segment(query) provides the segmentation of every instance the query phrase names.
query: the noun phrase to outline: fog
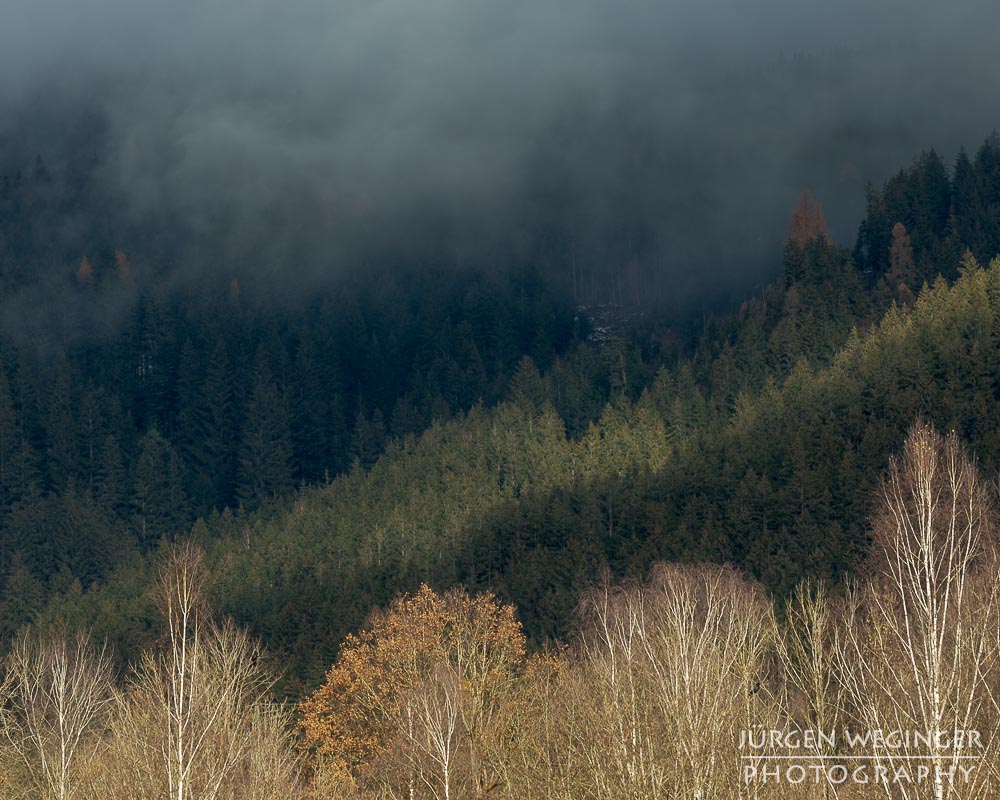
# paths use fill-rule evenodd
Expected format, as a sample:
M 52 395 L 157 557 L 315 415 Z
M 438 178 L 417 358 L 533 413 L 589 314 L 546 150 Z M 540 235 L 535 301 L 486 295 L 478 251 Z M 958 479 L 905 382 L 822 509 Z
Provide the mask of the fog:
M 788 215 L 800 190 L 809 186 L 822 203 L 837 241 L 853 245 L 867 181 L 880 182 L 932 145 L 951 163 L 960 145 L 974 150 L 999 122 L 993 37 L 1000 26 L 998 5 L 974 0 L 863 2 L 767 1 L 455 0 L 332 0 L 268 1 L 6 0 L 0 8 L 1 165 L 43 154 L 59 176 L 60 159 L 81 148 L 93 153 L 95 179 L 117 203 L 108 216 L 124 247 L 141 250 L 135 230 L 159 230 L 162 242 L 144 255 L 178 280 L 209 272 L 265 275 L 281 285 L 313 286 L 341 273 L 381 265 L 449 263 L 490 267 L 536 263 L 561 277 L 573 270 L 592 275 L 591 299 L 601 298 L 603 275 L 629 264 L 647 293 L 677 307 L 735 297 L 777 274 Z M 39 285 L 66 271 L 65 263 L 37 267 Z

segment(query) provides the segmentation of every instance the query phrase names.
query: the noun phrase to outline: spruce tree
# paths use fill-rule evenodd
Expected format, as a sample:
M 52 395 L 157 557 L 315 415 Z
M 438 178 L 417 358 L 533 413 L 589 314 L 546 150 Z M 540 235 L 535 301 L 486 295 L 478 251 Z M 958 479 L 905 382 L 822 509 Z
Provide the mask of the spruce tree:
M 50 490 L 60 491 L 66 487 L 69 481 L 76 473 L 78 466 L 77 437 L 77 427 L 73 412 L 72 382 L 69 365 L 65 360 L 61 360 L 52 369 L 46 392 L 48 402 L 43 424 L 45 435 L 45 461 L 47 476 L 47 485 Z
M 174 536 L 182 532 L 185 525 L 187 512 L 178 457 L 175 450 L 155 429 L 151 429 L 141 440 L 131 501 L 134 529 L 141 548 L 148 549 L 165 536 Z
M 245 411 L 239 449 L 237 495 L 239 500 L 249 505 L 255 505 L 289 490 L 293 486 L 292 465 L 292 445 L 287 402 L 275 383 L 265 354 L 262 349 L 257 356 L 254 371 L 252 388 Z
M 5 369 L 0 363 L 0 513 L 6 512 L 14 501 L 16 479 L 13 462 L 20 438 L 18 433 L 16 412 L 13 406 L 10 390 Z
M 100 444 L 93 484 L 93 496 L 95 501 L 112 513 L 120 516 L 125 510 L 126 499 L 128 494 L 126 473 L 119 444 L 115 436 L 109 433 Z
M 196 508 L 204 512 L 214 507 L 221 507 L 232 501 L 234 491 L 236 442 L 238 429 L 235 417 L 235 396 L 231 365 L 224 341 L 220 337 L 209 357 L 203 381 L 186 410 L 183 406 L 185 431 L 182 437 L 183 455 L 192 467 L 191 491 Z M 188 369 L 194 366 L 188 361 Z
M 327 413 L 327 402 L 320 372 L 319 360 L 309 337 L 304 335 L 300 340 L 295 360 L 295 368 L 292 374 L 290 411 L 292 422 L 292 435 L 295 471 L 298 478 L 307 482 L 314 482 L 322 477 L 324 472 L 331 464 L 331 432 L 329 428 L 330 417 Z

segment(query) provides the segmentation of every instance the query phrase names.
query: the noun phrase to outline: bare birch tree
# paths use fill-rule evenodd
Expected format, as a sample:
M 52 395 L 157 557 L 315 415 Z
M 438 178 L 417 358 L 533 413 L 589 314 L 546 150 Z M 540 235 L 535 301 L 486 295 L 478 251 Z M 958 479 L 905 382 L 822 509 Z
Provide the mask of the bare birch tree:
M 268 798 L 285 797 L 296 770 L 288 735 L 277 722 L 285 717 L 266 700 L 271 683 L 262 667 L 260 647 L 230 623 L 217 625 L 206 619 L 201 554 L 193 545 L 182 545 L 173 551 L 161 576 L 161 591 L 167 631 L 163 651 L 145 653 L 128 686 L 117 695 L 109 736 L 109 757 L 93 778 L 93 796 L 138 800 L 226 800 L 251 797 Z
M 997 590 L 990 500 L 973 464 L 953 433 L 943 438 L 927 424 L 917 423 L 910 432 L 899 459 L 894 459 L 882 488 L 882 502 L 871 529 L 876 551 L 871 585 L 850 592 L 844 635 L 838 650 L 841 672 L 857 721 L 867 728 L 925 732 L 932 741 L 896 748 L 872 744 L 873 756 L 892 770 L 904 764 L 903 760 L 924 756 L 932 771 L 930 785 L 882 787 L 887 796 L 948 798 L 994 796 L 996 790 L 988 785 L 988 764 L 997 757 L 992 742 L 989 751 L 976 747 L 976 741 L 953 742 L 950 735 L 956 730 L 971 730 L 983 716 L 988 698 L 985 678 L 997 657 Z M 975 770 L 968 782 L 947 779 L 964 766 Z M 947 731 L 948 739 L 935 735 Z
M 761 589 L 727 567 L 659 565 L 647 585 L 595 592 L 587 601 L 590 619 L 583 644 L 583 656 L 600 716 L 579 742 L 594 778 L 594 797 L 672 797 L 702 800 L 715 797 L 738 797 L 754 790 L 743 784 L 738 744 L 741 728 L 777 724 L 777 706 L 769 688 L 768 670 L 775 642 L 775 628 L 771 606 Z
M 510 756 L 504 763 L 506 770 L 504 785 L 509 787 L 508 798 L 536 797 L 548 800 L 574 800 L 592 795 L 593 781 L 574 741 L 593 719 L 594 694 L 583 678 L 583 671 L 558 652 L 531 657 L 526 667 L 516 702 L 505 704 L 509 716 L 505 725 L 514 732 Z
M 801 582 L 785 605 L 784 646 L 781 653 L 788 696 L 789 723 L 800 728 L 829 734 L 835 743 L 841 719 L 843 689 L 836 672 L 837 617 L 825 583 L 808 581 Z M 801 791 L 822 798 L 835 798 L 841 796 L 835 786 L 824 780 L 818 785 Z M 817 736 L 813 738 L 812 754 L 822 758 L 835 754 L 827 736 Z
M 408 747 L 404 751 L 412 763 L 412 774 L 416 775 L 434 800 L 452 800 L 456 795 L 456 770 L 463 751 L 463 741 L 462 706 L 467 702 L 460 675 L 448 664 L 440 664 L 424 685 L 417 688 L 409 705 L 414 717 L 413 724 L 407 730 Z M 426 761 L 430 768 L 423 768 Z
M 586 684 L 593 694 L 591 719 L 584 718 L 573 744 L 591 779 L 593 796 L 603 798 L 619 796 L 654 797 L 663 795 L 667 789 L 667 765 L 661 757 L 663 744 L 671 736 L 665 725 L 664 709 L 658 708 L 650 694 L 646 658 L 642 642 L 647 622 L 643 586 L 636 584 L 614 587 L 607 582 L 585 599 L 584 612 L 588 618 L 587 633 L 582 639 L 580 655 Z
M 79 763 L 93 757 L 99 741 L 92 734 L 100 725 L 111 696 L 111 667 L 107 651 L 94 649 L 87 635 L 81 633 L 70 640 L 58 633 L 42 635 L 29 631 L 17 639 L 4 663 L 4 679 L 0 689 L 0 726 L 5 744 L 27 775 L 35 797 L 65 800 L 78 796 L 76 773 Z

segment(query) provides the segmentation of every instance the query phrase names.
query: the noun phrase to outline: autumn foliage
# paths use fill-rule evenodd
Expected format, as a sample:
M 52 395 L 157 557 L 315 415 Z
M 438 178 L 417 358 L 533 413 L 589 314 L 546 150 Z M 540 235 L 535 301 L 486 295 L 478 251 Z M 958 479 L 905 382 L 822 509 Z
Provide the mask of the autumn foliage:
M 398 598 L 387 610 L 376 612 L 363 632 L 348 636 L 323 686 L 300 706 L 304 745 L 312 751 L 326 779 L 341 783 L 342 791 L 354 786 L 381 786 L 385 791 L 419 784 L 445 797 L 468 796 L 470 792 L 482 792 L 497 780 L 495 760 L 504 715 L 510 710 L 517 678 L 525 663 L 525 640 L 512 606 L 500 604 L 490 593 L 472 597 L 459 588 L 440 596 L 424 585 L 415 594 Z
M 655 564 L 646 580 L 605 581 L 582 596 L 577 635 L 569 643 L 529 657 L 515 610 L 491 594 L 473 595 L 458 587 L 440 595 L 425 585 L 373 613 L 362 631 L 347 637 L 324 683 L 298 707 L 297 746 L 289 711 L 271 700 L 260 648 L 228 622 L 215 623 L 206 600 L 202 552 L 191 545 L 176 547 L 165 561 L 159 591 L 167 632 L 161 649 L 149 651 L 117 687 L 106 658 L 81 638 L 71 648 L 51 638 L 24 638 L 0 665 L 0 785 L 8 797 L 152 800 L 483 800 L 600 800 L 682 798 L 693 800 L 865 800 L 877 796 L 923 800 L 993 800 L 1000 784 L 1000 600 L 995 509 L 991 492 L 954 433 L 945 437 L 919 422 L 890 466 L 871 523 L 873 546 L 864 577 L 834 591 L 819 583 L 804 583 L 787 602 L 780 620 L 763 586 L 732 567 L 703 564 Z M 773 758 L 882 764 L 893 773 L 922 763 L 936 777 L 901 792 L 874 793 L 865 782 L 809 785 L 758 780 L 753 768 L 773 767 Z M 848 730 L 980 731 L 962 745 L 809 745 L 790 754 L 740 744 L 744 731 Z M 961 783 L 943 779 L 963 768 Z
M 815 198 L 810 190 L 806 189 L 800 195 L 790 218 L 787 242 L 800 247 L 804 247 L 817 240 L 825 244 L 830 244 L 832 239 L 820 204 Z
M 75 276 L 77 284 L 82 287 L 88 287 L 93 285 L 94 281 L 94 270 L 88 258 L 85 255 L 81 260 L 80 264 L 76 272 Z
M 901 459 L 892 463 L 872 525 L 875 544 L 866 578 L 835 593 L 818 582 L 800 585 L 779 621 L 762 586 L 729 566 L 668 564 L 655 566 L 646 582 L 605 583 L 582 598 L 579 635 L 567 647 L 528 659 L 513 609 L 490 596 L 472 597 L 459 589 L 440 597 L 425 586 L 374 615 L 363 633 L 348 637 L 324 685 L 300 707 L 303 742 L 311 751 L 315 800 L 350 798 L 528 798 L 605 800 L 671 798 L 864 800 L 876 796 L 937 800 L 994 797 L 1000 769 L 998 682 L 1000 599 L 989 495 L 955 436 L 941 437 L 923 423 L 912 428 Z M 740 749 L 741 731 L 917 729 L 985 731 L 981 747 L 943 751 L 854 749 L 842 742 L 836 749 L 795 752 L 811 765 L 818 759 L 842 759 L 853 766 L 878 759 L 893 771 L 929 762 L 940 775 L 960 764 L 969 771 L 966 783 L 927 781 L 902 793 L 877 794 L 865 783 L 802 785 L 745 778 L 747 765 L 774 768 L 768 756 Z
M 897 222 L 892 229 L 892 243 L 890 247 L 890 268 L 885 276 L 885 280 L 890 290 L 895 293 L 895 298 L 907 306 L 912 305 L 915 299 L 914 291 L 917 278 L 913 247 L 906 228 L 901 222 Z

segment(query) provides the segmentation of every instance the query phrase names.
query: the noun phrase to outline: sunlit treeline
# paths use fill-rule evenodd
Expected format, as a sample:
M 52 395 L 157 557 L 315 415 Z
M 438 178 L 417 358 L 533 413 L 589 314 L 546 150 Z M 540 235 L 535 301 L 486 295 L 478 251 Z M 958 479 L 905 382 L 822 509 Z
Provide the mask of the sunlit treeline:
M 165 629 L 158 649 L 146 653 L 122 681 L 114 679 L 108 654 L 93 647 L 82 635 L 70 639 L 53 632 L 23 635 L 14 645 L 6 661 L 3 691 L 1 797 L 64 800 L 71 798 L 132 798 L 136 800 L 221 800 L 225 798 L 259 800 L 293 796 L 299 777 L 291 714 L 269 700 L 270 681 L 259 647 L 233 625 L 211 623 L 206 607 L 201 553 L 192 545 L 179 546 L 165 563 L 158 588 Z
M 471 596 L 459 588 L 439 595 L 427 587 L 373 613 L 364 629 L 345 640 L 324 684 L 294 710 L 275 705 L 260 650 L 233 626 L 213 623 L 205 605 L 199 552 L 179 547 L 163 568 L 159 590 L 166 633 L 124 680 L 112 677 L 108 656 L 82 639 L 30 633 L 16 643 L 5 665 L 3 725 L 4 796 L 58 798 L 380 798 L 567 798 L 761 798 L 992 798 L 1000 787 L 1000 572 L 991 492 L 958 442 L 917 423 L 881 486 L 866 570 L 840 588 L 805 582 L 787 601 L 775 603 L 757 583 L 727 566 L 658 564 L 644 582 L 601 583 L 580 599 L 578 633 L 570 643 L 529 654 L 514 609 L 491 595 Z

